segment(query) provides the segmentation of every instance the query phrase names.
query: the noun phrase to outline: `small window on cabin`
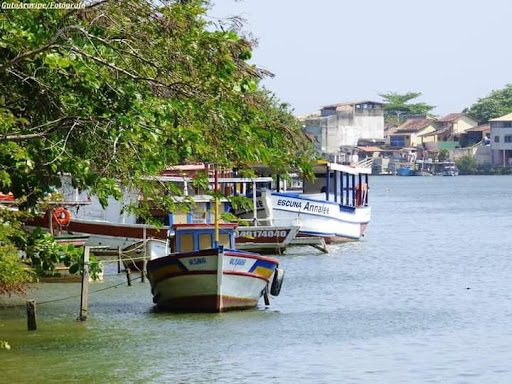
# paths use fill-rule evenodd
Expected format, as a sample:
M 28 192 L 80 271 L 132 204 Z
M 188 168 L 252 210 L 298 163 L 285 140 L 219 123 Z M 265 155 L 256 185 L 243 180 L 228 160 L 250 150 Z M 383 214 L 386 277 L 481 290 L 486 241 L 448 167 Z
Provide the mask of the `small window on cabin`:
M 512 143 L 512 135 L 508 135 L 504 136 L 504 142 L 507 143 Z
M 230 235 L 225 233 L 224 234 L 220 234 L 219 239 L 220 245 L 221 243 L 224 247 L 229 248 L 231 247 L 230 240 Z
M 199 234 L 199 249 L 211 249 L 213 245 L 212 242 L 212 234 L 208 233 L 203 233 L 205 234 Z
M 194 239 L 193 234 L 181 234 L 180 237 L 180 252 L 184 252 L 193 251 L 194 249 Z
M 501 142 L 500 141 L 500 140 L 499 136 L 495 136 L 494 138 L 494 142 L 497 143 Z

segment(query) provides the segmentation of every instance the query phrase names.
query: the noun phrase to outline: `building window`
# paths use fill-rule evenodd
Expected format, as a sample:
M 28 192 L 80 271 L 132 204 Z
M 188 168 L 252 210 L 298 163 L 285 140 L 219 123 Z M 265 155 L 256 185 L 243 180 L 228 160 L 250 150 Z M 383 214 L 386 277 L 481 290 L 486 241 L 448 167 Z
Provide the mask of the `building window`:
M 494 138 L 494 142 L 497 143 L 501 142 L 500 141 L 500 140 L 499 136 L 495 136 Z
M 404 147 L 405 145 L 405 137 L 401 136 L 391 136 L 390 139 L 390 145 L 393 147 Z
M 505 135 L 504 138 L 504 142 L 507 143 L 512 143 L 512 135 Z

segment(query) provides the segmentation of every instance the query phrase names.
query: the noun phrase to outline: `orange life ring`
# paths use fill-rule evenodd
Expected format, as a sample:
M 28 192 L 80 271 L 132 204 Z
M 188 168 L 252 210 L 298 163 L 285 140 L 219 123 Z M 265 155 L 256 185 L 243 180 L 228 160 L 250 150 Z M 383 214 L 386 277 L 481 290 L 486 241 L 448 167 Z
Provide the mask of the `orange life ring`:
M 14 194 L 13 196 L 12 192 L 7 194 L 0 192 L 0 201 L 14 201 Z
M 53 213 L 53 217 L 56 222 L 61 226 L 65 226 L 69 223 L 71 219 L 71 215 L 69 211 L 66 209 L 62 207 L 58 207 L 54 209 Z

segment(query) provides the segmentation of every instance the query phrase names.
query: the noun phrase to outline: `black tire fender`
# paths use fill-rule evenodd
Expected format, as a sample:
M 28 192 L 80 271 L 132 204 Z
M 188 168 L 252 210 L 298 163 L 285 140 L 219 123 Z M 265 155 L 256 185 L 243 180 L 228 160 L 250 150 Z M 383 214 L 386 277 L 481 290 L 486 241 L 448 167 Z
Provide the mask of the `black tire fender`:
M 284 278 L 284 273 L 285 273 L 284 269 L 278 268 L 276 268 L 271 286 L 270 293 L 273 296 L 278 296 L 280 293 L 282 285 Z

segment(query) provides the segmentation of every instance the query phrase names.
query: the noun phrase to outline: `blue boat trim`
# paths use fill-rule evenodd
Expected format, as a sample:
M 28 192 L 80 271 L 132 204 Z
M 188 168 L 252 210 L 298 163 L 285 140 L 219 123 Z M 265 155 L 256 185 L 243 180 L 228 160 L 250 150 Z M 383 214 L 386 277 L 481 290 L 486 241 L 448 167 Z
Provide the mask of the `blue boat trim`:
M 344 234 L 332 233 L 321 232 L 303 231 L 299 231 L 299 233 L 309 235 L 325 237 L 340 237 L 354 239 L 358 239 L 360 238 L 356 236 L 352 236 Z
M 274 270 L 276 266 L 276 264 L 266 260 L 262 260 L 258 259 L 249 270 L 249 271 L 247 272 L 252 273 L 259 267 L 262 267 Z

